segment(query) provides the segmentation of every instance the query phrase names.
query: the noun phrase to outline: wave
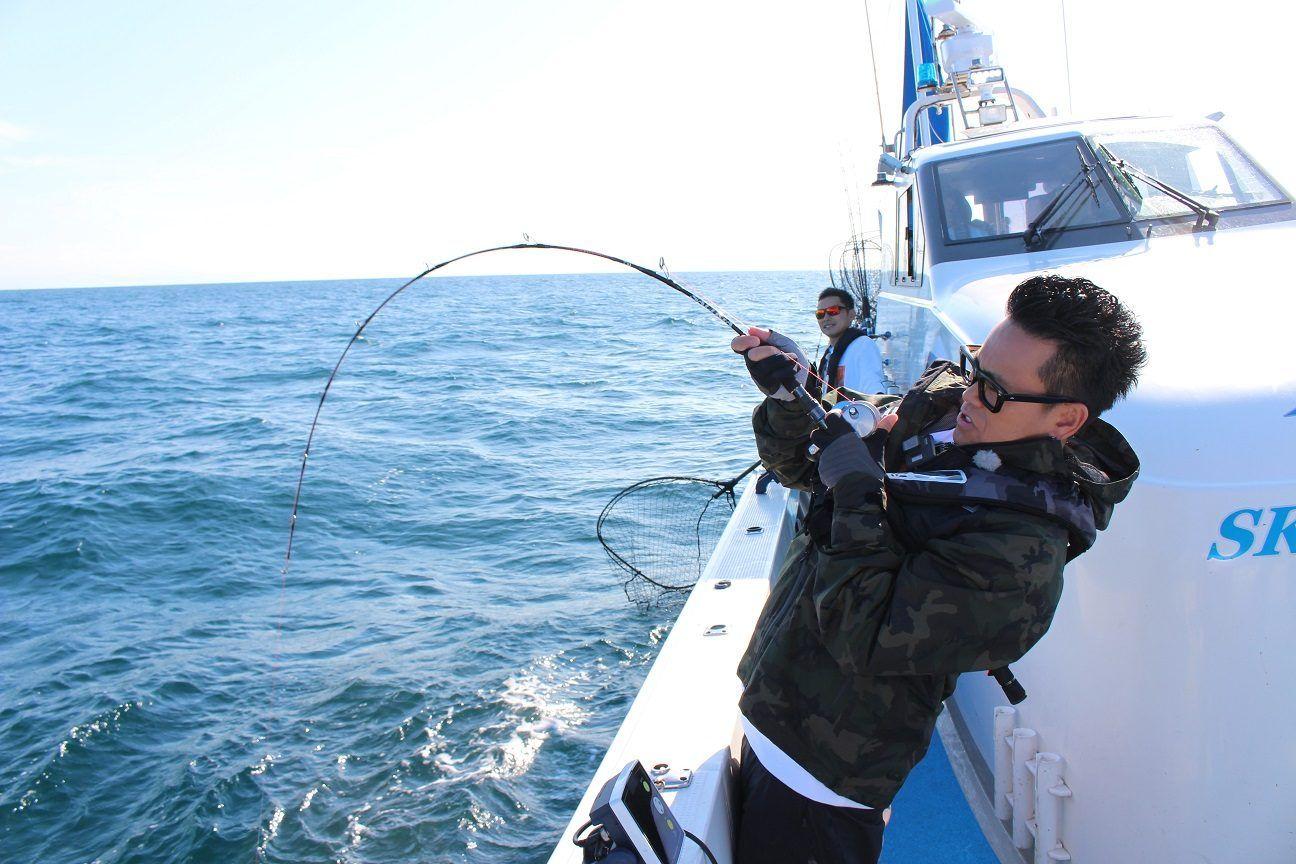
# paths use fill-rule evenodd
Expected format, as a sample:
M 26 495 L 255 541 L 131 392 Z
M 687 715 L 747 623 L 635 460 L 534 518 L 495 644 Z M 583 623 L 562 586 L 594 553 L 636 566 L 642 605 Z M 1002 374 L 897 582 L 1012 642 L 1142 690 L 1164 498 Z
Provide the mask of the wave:
M 6 340 L 18 346 L 0 378 L 0 601 L 7 615 L 0 645 L 9 675 L 0 706 L 0 860 L 168 861 L 361 860 L 383 863 L 438 857 L 514 863 L 543 859 L 653 659 L 660 620 L 631 609 L 593 536 L 594 519 L 611 494 L 639 478 L 748 464 L 752 393 L 726 350 L 727 334 L 707 313 L 628 276 L 465 277 L 393 303 L 352 351 L 325 406 L 305 482 L 292 567 L 280 573 L 301 453 L 321 389 L 355 323 L 392 288 L 390 280 L 49 292 L 0 296 Z M 705 295 L 742 297 L 742 312 L 789 309 L 788 292 L 813 296 L 818 281 L 705 273 L 692 280 Z M 516 301 L 476 315 L 488 291 Z M 35 785 L 40 801 L 12 810 Z

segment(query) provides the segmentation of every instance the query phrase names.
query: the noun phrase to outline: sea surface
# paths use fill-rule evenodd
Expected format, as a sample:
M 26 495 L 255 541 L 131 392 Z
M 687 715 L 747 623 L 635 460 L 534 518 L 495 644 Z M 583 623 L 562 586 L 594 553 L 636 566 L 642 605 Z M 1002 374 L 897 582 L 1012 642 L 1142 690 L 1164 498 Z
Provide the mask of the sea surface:
M 407 289 L 373 320 L 343 367 L 324 407 L 305 483 L 293 562 L 281 576 L 294 485 L 312 415 L 329 371 L 357 326 L 401 279 L 0 292 L 0 862 L 317 861 L 540 861 L 551 850 L 671 625 L 671 610 L 641 611 L 629 603 L 594 534 L 595 517 L 614 492 L 640 478 L 679 473 L 728 478 L 755 460 L 747 414 L 756 400 L 723 325 L 692 301 L 638 274 L 433 278 Z M 816 273 L 734 273 L 687 276 L 687 282 L 740 315 L 811 329 Z
M 727 344 L 732 334 L 705 310 L 650 279 L 633 274 L 436 278 L 413 285 L 374 318 L 344 364 L 325 404 L 306 474 L 292 564 L 282 571 L 293 492 L 312 416 L 328 374 L 355 328 L 401 279 L 2 292 L 0 305 L 0 862 L 534 862 L 546 860 L 669 630 L 675 610 L 631 605 L 593 532 L 600 509 L 623 486 L 662 473 L 730 478 L 755 460 L 748 416 L 757 396 Z M 742 319 L 772 323 L 814 348 L 813 302 L 826 277 L 817 273 L 707 273 L 683 279 Z

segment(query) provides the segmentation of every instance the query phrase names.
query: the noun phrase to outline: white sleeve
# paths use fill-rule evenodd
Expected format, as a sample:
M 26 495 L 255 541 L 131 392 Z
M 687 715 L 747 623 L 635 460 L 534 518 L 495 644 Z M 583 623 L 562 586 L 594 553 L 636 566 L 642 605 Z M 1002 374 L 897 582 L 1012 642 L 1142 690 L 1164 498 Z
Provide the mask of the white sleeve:
M 850 343 L 841 359 L 839 367 L 842 373 L 842 383 L 845 387 L 863 394 L 886 393 L 886 382 L 881 354 L 873 339 L 863 335 Z

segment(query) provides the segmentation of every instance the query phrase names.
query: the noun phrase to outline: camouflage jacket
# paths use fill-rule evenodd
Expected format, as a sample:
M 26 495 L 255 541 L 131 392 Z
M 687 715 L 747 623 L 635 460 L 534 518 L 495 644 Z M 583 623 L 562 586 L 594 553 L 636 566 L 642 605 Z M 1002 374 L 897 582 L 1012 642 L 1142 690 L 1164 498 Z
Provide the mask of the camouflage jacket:
M 1062 590 L 1062 569 L 1068 558 L 1068 532 L 1064 527 L 1025 508 L 898 498 L 853 486 L 849 478 L 830 494 L 816 489 L 815 465 L 805 457 L 811 421 L 796 407 L 769 398 L 754 411 L 753 421 L 761 459 L 785 486 L 817 492 L 811 511 L 789 550 L 738 670 L 744 689 L 739 705 L 744 716 L 790 757 L 836 793 L 871 807 L 887 807 L 910 771 L 925 753 L 943 701 L 952 693 L 959 673 L 994 668 L 1016 661 L 1047 632 Z M 1106 528 L 1114 505 L 1125 497 L 1137 473 L 1138 460 L 1115 429 L 1096 418 L 1070 443 L 1042 439 L 949 448 L 921 467 L 925 471 L 969 465 L 976 451 L 991 450 L 999 457 L 1002 470 L 1025 479 L 1040 475 L 1075 484 L 1093 508 L 1095 527 Z M 883 452 L 888 471 L 907 470 L 900 444 L 916 434 L 950 428 L 964 387 L 952 366 L 936 363 L 903 400 Z M 879 405 L 899 397 L 867 397 Z

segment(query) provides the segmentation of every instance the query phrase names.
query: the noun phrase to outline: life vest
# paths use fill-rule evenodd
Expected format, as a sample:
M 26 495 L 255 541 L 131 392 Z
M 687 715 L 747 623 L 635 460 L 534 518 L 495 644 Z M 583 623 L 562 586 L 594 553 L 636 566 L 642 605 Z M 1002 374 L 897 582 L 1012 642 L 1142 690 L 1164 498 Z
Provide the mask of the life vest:
M 1022 473 L 1004 467 L 991 471 L 972 465 L 925 474 L 921 472 L 900 472 L 888 474 L 886 484 L 888 495 L 903 501 L 958 504 L 964 506 L 984 505 L 1000 507 L 1041 516 L 1065 528 L 1068 533 L 1068 562 L 1088 550 L 1096 539 L 1097 531 L 1092 506 L 1074 482 L 1058 478 Z
M 822 381 L 831 387 L 837 386 L 836 376 L 841 360 L 850 344 L 856 339 L 863 337 L 867 338 L 867 334 L 861 328 L 852 326 L 845 331 L 835 344 L 829 346 L 817 365 L 816 374 L 818 378 L 815 382 L 816 396 L 822 398 L 823 394 Z
M 1003 464 L 992 472 L 975 464 L 972 454 L 949 443 L 937 442 L 931 433 L 909 431 L 928 427 L 958 405 L 964 386 L 953 377 L 953 364 L 940 360 L 932 365 L 899 405 L 899 420 L 883 444 L 887 456 L 879 460 L 889 468 L 886 485 L 888 494 L 905 503 L 997 506 L 1037 515 L 1065 528 L 1068 534 L 1068 562 L 1089 549 L 1096 540 L 1097 528 L 1091 504 L 1074 480 L 1024 471 Z M 831 493 L 816 489 L 805 523 L 813 539 L 822 547 L 828 543 L 833 508 Z M 882 457 L 876 437 L 865 439 L 875 457 Z

